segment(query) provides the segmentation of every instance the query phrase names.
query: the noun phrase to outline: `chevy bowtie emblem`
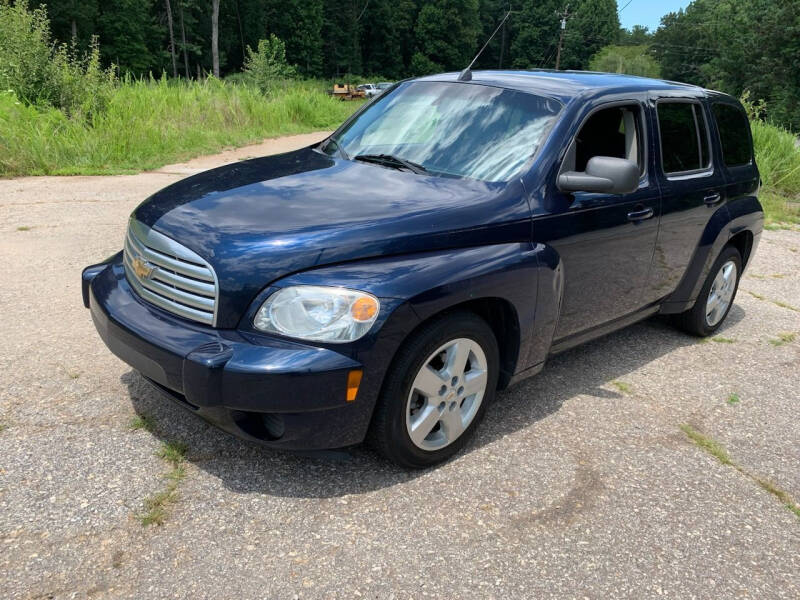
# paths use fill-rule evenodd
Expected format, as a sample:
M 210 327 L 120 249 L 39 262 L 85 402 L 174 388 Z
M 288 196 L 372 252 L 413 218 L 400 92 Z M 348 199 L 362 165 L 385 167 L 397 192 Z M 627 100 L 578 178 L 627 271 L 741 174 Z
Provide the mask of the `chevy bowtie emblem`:
M 132 260 L 133 269 L 137 276 L 141 279 L 149 279 L 157 267 L 137 257 Z

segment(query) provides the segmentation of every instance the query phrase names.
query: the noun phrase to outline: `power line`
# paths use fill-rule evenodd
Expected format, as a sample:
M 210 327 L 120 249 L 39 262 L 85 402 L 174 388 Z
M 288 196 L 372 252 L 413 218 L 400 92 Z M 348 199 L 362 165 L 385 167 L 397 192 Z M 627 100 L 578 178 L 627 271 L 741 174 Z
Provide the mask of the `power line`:
M 628 0 L 628 1 L 622 8 L 618 9 L 618 13 L 622 12 L 628 5 L 630 5 L 633 0 Z

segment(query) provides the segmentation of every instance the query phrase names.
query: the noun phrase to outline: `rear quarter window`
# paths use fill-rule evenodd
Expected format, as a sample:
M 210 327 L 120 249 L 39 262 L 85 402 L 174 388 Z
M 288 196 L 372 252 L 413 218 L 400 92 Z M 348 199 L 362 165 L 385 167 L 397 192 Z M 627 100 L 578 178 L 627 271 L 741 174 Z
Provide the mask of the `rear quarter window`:
M 723 161 L 727 167 L 745 165 L 751 163 L 752 157 L 751 138 L 749 132 L 749 122 L 744 112 L 739 108 L 733 105 L 724 103 L 713 103 L 712 110 L 719 133 Z

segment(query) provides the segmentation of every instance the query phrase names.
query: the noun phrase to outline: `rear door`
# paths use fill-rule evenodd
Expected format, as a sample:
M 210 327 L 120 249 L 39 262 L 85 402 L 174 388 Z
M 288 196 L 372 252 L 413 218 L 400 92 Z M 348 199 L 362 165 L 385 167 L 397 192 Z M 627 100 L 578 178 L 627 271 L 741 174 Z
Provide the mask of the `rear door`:
M 661 218 L 649 283 L 646 287 L 644 300 L 649 303 L 660 300 L 676 289 L 698 245 L 703 232 L 711 216 L 724 204 L 726 196 L 724 178 L 713 157 L 707 107 L 699 98 L 677 97 L 655 97 L 651 105 L 656 126 L 656 174 L 661 190 Z
M 738 199 L 753 196 L 759 185 L 759 174 L 753 155 L 752 137 L 747 116 L 741 106 L 732 99 L 721 96 L 711 100 L 710 105 L 716 131 L 716 136 L 719 141 L 719 158 L 725 182 L 725 192 L 726 200 L 734 210 L 733 203 Z

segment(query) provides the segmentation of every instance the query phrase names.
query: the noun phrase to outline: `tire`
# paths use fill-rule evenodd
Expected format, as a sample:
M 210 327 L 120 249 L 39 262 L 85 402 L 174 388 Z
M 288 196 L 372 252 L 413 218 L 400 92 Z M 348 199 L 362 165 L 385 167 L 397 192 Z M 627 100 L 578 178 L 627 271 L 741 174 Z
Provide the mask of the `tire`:
M 446 460 L 458 452 L 473 434 L 495 394 L 499 370 L 499 350 L 495 336 L 487 323 L 472 312 L 460 311 L 440 317 L 424 325 L 407 340 L 397 354 L 388 372 L 375 411 L 369 435 L 370 444 L 388 459 L 405 468 L 424 468 Z M 464 369 L 459 366 L 463 360 Z
M 675 322 L 678 327 L 687 332 L 700 337 L 706 337 L 714 333 L 723 323 L 733 305 L 742 271 L 742 260 L 739 251 L 731 246 L 725 246 L 713 265 L 693 307 L 683 313 L 676 315 Z M 717 302 L 712 311 L 709 301 L 712 295 L 716 295 Z M 728 277 L 733 277 L 732 281 L 726 279 L 723 269 L 728 270 Z

